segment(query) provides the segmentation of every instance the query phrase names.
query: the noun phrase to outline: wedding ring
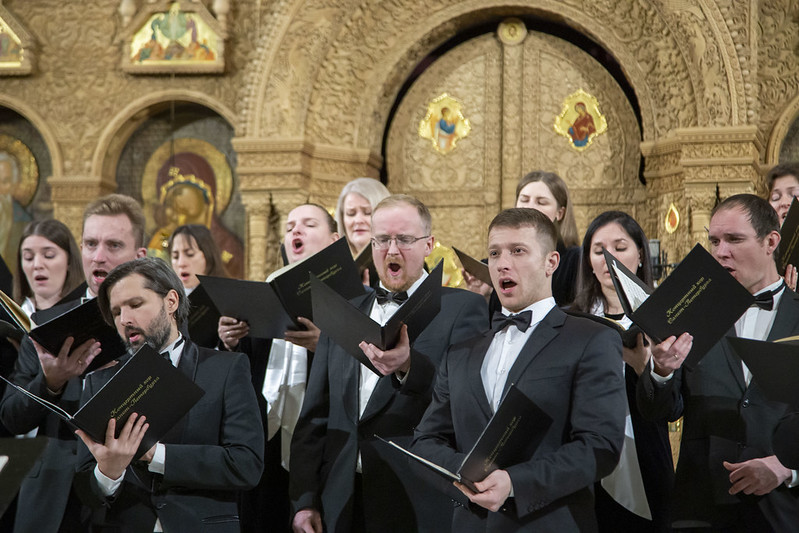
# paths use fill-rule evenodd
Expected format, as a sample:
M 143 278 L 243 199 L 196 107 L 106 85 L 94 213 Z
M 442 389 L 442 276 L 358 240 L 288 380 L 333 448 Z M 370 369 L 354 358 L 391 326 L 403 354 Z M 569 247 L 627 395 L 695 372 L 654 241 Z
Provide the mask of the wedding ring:
M 676 359 L 680 359 L 679 358 L 678 354 L 674 354 L 674 358 Z

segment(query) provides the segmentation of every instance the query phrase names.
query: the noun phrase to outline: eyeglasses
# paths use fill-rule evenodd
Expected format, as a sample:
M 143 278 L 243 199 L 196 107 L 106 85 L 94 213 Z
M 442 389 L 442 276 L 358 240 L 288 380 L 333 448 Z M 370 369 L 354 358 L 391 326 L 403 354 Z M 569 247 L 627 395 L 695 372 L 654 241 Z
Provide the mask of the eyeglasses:
M 392 241 L 395 241 L 398 248 L 405 250 L 410 249 L 417 241 L 429 238 L 429 235 L 426 236 L 416 237 L 409 235 L 398 235 L 393 237 L 386 235 L 377 235 L 371 239 L 373 247 L 376 249 L 388 249 L 390 246 Z

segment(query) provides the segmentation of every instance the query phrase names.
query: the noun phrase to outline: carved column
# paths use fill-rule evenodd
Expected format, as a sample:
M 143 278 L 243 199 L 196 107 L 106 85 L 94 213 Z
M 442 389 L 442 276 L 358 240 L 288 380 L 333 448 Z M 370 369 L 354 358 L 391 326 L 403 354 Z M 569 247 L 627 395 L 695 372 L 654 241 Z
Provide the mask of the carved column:
M 682 142 L 681 166 L 684 170 L 684 188 L 690 207 L 691 240 L 707 246 L 707 233 L 705 228 L 710 224 L 710 213 L 714 205 L 717 185 L 721 200 L 731 195 L 741 193 L 754 193 L 760 180 L 760 162 L 764 148 L 764 143 L 755 126 L 743 126 L 741 127 L 709 128 L 696 128 L 677 130 L 678 135 Z
M 527 31 L 523 22 L 518 19 L 507 19 L 498 26 L 497 35 L 503 44 L 502 127 L 502 155 L 501 202 L 503 208 L 513 207 L 515 203 L 515 189 L 519 180 L 524 174 L 522 158 L 522 144 L 524 123 L 523 102 L 524 93 L 518 89 L 518 82 L 520 75 L 524 70 L 523 65 L 524 61 L 522 44 L 527 36 Z
M 115 183 L 88 176 L 63 176 L 57 177 L 53 176 L 48 179 L 51 190 L 51 201 L 53 205 L 53 217 L 67 225 L 75 237 L 76 241 L 80 242 L 82 231 L 82 217 L 86 206 L 90 201 L 115 191 L 117 187 Z
M 661 239 L 661 248 L 667 251 L 670 262 L 679 261 L 698 242 L 707 247 L 707 228 L 710 222 L 710 214 L 716 202 L 716 187 L 721 199 L 740 193 L 755 193 L 761 181 L 760 165 L 764 144 L 754 125 L 740 127 L 676 129 L 659 141 L 642 143 L 641 148 L 646 160 L 645 176 L 647 181 L 647 211 L 652 214 L 643 225 L 649 236 Z M 679 226 L 673 234 L 667 233 L 665 223 L 666 215 L 671 204 L 675 205 L 680 217 Z

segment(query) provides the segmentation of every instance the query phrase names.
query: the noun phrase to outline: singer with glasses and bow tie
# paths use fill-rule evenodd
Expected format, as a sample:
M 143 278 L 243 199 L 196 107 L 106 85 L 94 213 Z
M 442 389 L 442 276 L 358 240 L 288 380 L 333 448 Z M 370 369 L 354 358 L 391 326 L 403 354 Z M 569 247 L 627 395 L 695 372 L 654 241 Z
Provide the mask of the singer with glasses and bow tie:
M 264 437 L 258 405 L 251 384 L 249 364 L 246 356 L 199 347 L 180 333 L 179 327 L 187 319 L 189 306 L 180 277 L 159 258 L 140 258 L 120 265 L 109 273 L 98 292 L 98 304 L 106 321 L 113 324 L 130 351 L 119 360 L 121 364 L 146 342 L 205 391 L 203 397 L 160 441 L 141 457 L 135 455 L 148 426 L 146 419 L 132 414 L 118 436 L 114 437 L 115 421 L 110 419 L 104 444 L 96 443 L 80 430 L 79 463 L 74 484 L 83 501 L 94 510 L 91 531 L 196 533 L 207 531 L 239 533 L 240 527 L 237 502 L 239 491 L 250 489 L 258 482 L 263 466 Z M 119 367 L 110 365 L 87 375 L 81 400 L 84 404 L 114 375 Z
M 544 215 L 533 209 L 512 208 L 499 213 L 490 224 L 488 235 L 488 262 L 492 281 L 503 309 L 494 315 L 492 331 L 450 348 L 440 366 L 431 404 L 416 430 L 412 451 L 452 471 L 456 471 L 513 383 L 553 420 L 541 435 L 531 435 L 531 440 L 540 439 L 540 444 L 525 461 L 498 469 L 476 484 L 479 494 L 456 482 L 457 488 L 469 499 L 454 510 L 452 532 L 596 531 L 597 525 L 594 510 L 593 483 L 612 472 L 618 461 L 624 438 L 625 399 L 621 339 L 615 331 L 589 319 L 568 315 L 556 306 L 551 287 L 552 275 L 558 266 L 555 225 Z
M 302 409 L 292 440 L 290 466 L 290 494 L 294 513 L 293 528 L 295 532 L 321 533 L 323 526 L 329 532 L 437 532 L 449 529 L 452 505 L 448 497 L 421 483 L 408 469 L 407 462 L 380 445 L 374 434 L 389 438 L 409 447 L 413 432 L 430 400 L 435 372 L 448 346 L 474 336 L 488 327 L 487 305 L 483 298 L 469 291 L 444 287 L 442 291 L 440 312 L 419 335 L 411 347 L 404 325 L 398 345 L 385 351 L 364 342 L 360 347 L 382 375 L 375 374 L 322 333 L 318 343 Z M 353 304 L 380 324 L 385 324 L 425 280 L 424 259 L 433 249 L 430 212 L 420 201 L 408 195 L 394 195 L 381 200 L 372 213 L 372 247 L 374 263 L 380 280 L 379 290 L 351 300 Z
M 683 415 L 683 431 L 675 483 L 672 525 L 675 531 L 795 531 L 799 522 L 799 481 L 796 471 L 788 470 L 774 455 L 772 437 L 775 427 L 789 406 L 769 400 L 750 371 L 730 347 L 726 339 L 719 341 L 692 370 L 681 366 L 691 348 L 690 331 L 676 339 L 672 337 L 652 348 L 652 362 L 638 381 L 638 405 L 643 415 L 653 419 L 667 415 L 672 421 Z M 795 292 L 787 288 L 777 271 L 774 255 L 780 240 L 778 217 L 767 201 L 750 194 L 739 194 L 728 198 L 713 209 L 708 231 L 711 253 L 757 300 L 739 319 L 729 334 L 744 338 L 770 341 L 799 334 L 799 301 Z

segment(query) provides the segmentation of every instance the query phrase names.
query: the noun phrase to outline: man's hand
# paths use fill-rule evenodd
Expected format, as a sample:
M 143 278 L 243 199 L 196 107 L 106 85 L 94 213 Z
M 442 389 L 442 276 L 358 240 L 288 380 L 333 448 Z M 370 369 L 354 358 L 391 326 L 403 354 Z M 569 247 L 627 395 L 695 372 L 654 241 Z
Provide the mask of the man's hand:
M 115 418 L 110 419 L 107 428 L 104 444 L 97 443 L 81 430 L 76 430 L 76 434 L 82 440 L 96 460 L 100 473 L 113 480 L 119 479 L 133 459 L 143 437 L 149 426 L 146 422 L 146 418 L 133 412 L 121 430 L 119 438 L 115 438 L 115 428 L 116 422 Z
M 284 332 L 284 340 L 296 345 L 306 348 L 308 351 L 315 352 L 321 331 L 309 320 L 303 317 L 298 317 L 298 321 L 307 329 L 304 331 L 297 331 L 291 330 Z
M 231 317 L 222 316 L 219 320 L 218 327 L 218 335 L 227 350 L 233 350 L 239 343 L 240 339 L 248 335 L 249 333 L 249 326 L 247 322 L 241 321 Z
M 792 265 L 788 265 L 785 272 L 784 279 L 787 286 L 792 290 L 796 290 L 798 276 L 796 267 Z
M 669 375 L 681 366 L 691 349 L 693 338 L 687 331 L 678 338 L 671 336 L 659 344 L 652 347 L 652 356 L 654 364 L 654 369 L 657 374 L 664 377 Z
M 466 289 L 470 291 L 481 295 L 488 301 L 490 297 L 493 287 L 485 283 L 476 277 L 467 272 L 465 269 L 460 269 L 465 283 Z
M 400 333 L 399 343 L 392 349 L 384 351 L 381 350 L 371 343 L 361 342 L 359 346 L 375 367 L 380 372 L 384 375 L 389 375 L 395 372 L 408 372 L 410 368 L 410 347 L 409 338 L 407 332 L 407 325 L 403 324 Z
M 502 506 L 510 495 L 512 487 L 512 482 L 506 470 L 496 470 L 489 474 L 482 482 L 476 482 L 475 487 L 481 492 L 477 493 L 472 492 L 468 487 L 458 482 L 454 482 L 455 486 L 468 497 L 470 501 L 493 512 L 498 511 Z
M 792 472 L 780 463 L 776 456 L 771 456 L 753 459 L 739 463 L 731 463 L 724 461 L 723 465 L 730 473 L 729 478 L 732 486 L 728 492 L 733 495 L 742 492 L 748 495 L 763 495 L 767 494 L 792 477 Z
M 91 338 L 70 352 L 74 341 L 74 337 L 68 337 L 64 342 L 57 356 L 51 354 L 42 346 L 31 338 L 37 353 L 48 389 L 54 392 L 60 392 L 67 382 L 74 377 L 81 375 L 91 362 L 101 351 L 100 343 Z
M 295 514 L 292 523 L 292 528 L 294 533 L 322 533 L 323 530 L 321 517 L 318 511 L 314 509 L 302 509 Z
M 651 342 L 645 346 L 643 333 L 638 333 L 636 340 L 636 346 L 631 349 L 624 346 L 623 349 L 623 360 L 632 367 L 638 376 L 642 374 L 652 355 L 651 346 Z

